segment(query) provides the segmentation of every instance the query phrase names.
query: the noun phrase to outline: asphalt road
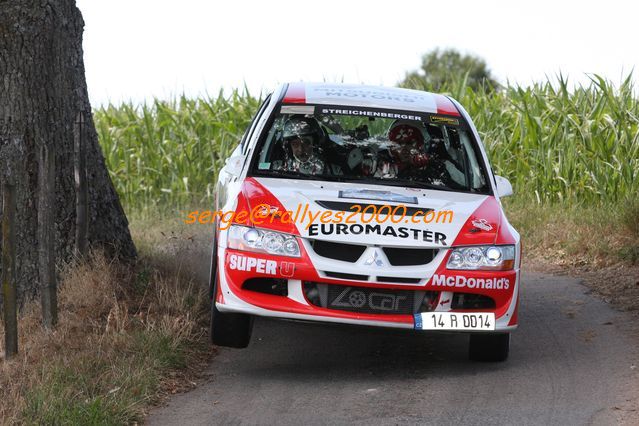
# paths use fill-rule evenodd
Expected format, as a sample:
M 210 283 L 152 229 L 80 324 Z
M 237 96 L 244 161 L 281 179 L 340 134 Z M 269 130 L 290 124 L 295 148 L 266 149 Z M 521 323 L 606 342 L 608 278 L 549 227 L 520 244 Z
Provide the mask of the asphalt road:
M 205 382 L 192 391 L 173 397 L 167 406 L 154 410 L 148 420 L 151 425 L 272 424 L 431 424 L 486 425 L 509 424 L 526 425 L 639 424 L 639 391 L 637 338 L 631 316 L 616 311 L 589 293 L 588 289 L 572 278 L 525 273 L 523 279 L 520 327 L 513 335 L 509 361 L 497 364 L 475 363 L 467 360 L 467 337 L 462 335 L 432 335 L 354 327 L 307 324 L 261 319 L 256 320 L 252 343 L 246 350 L 221 349 L 207 371 Z

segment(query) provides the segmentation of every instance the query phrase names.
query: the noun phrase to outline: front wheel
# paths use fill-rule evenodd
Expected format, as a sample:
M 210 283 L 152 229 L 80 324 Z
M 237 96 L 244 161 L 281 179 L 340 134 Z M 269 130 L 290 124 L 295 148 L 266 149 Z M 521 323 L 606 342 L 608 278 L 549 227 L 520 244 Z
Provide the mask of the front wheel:
M 471 334 L 469 344 L 469 359 L 474 361 L 491 362 L 501 362 L 506 360 L 509 354 L 510 338 L 510 333 L 501 333 L 499 334 Z
M 250 341 L 253 324 L 253 317 L 249 315 L 236 313 L 223 313 L 218 310 L 216 306 L 216 301 L 218 280 L 217 267 L 212 271 L 211 278 L 211 305 L 209 335 L 211 343 L 215 345 L 236 348 L 246 348 Z
M 235 348 L 246 348 L 249 344 L 252 332 L 253 319 L 250 315 L 234 313 L 223 313 L 219 311 L 215 305 L 215 300 L 212 300 L 210 327 L 210 340 L 213 345 Z

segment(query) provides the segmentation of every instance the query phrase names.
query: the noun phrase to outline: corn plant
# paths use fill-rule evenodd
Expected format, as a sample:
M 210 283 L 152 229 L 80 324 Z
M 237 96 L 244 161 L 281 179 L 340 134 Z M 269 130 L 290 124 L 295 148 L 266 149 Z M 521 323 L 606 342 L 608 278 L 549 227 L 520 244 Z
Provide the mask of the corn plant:
M 595 74 L 588 85 L 570 89 L 567 80 L 560 75 L 556 83 L 546 81 L 524 88 L 510 85 L 498 90 L 471 89 L 461 80 L 445 89 L 465 106 L 480 132 L 495 171 L 511 180 L 518 197 L 536 202 L 561 202 L 587 204 L 619 202 L 639 195 L 639 106 L 630 75 L 618 88 Z M 237 144 L 261 101 L 246 90 L 234 91 L 228 96 L 221 92 L 217 96 L 195 99 L 180 98 L 135 106 L 130 103 L 98 109 L 95 113 L 96 126 L 112 178 L 124 204 L 130 210 L 164 207 L 186 208 L 193 203 L 211 203 L 216 177 L 226 158 Z
M 160 206 L 183 207 L 190 203 L 206 203 L 212 200 L 217 173 L 238 142 L 260 103 L 260 99 L 245 92 L 234 91 L 229 97 L 221 93 L 215 98 L 188 99 L 184 96 L 170 101 L 156 100 L 151 104 L 137 106 L 127 103 L 117 106 L 110 105 L 95 111 L 95 122 L 99 137 L 114 184 L 125 206 L 130 209 L 153 208 Z
M 546 201 L 565 201 L 571 203 L 615 202 L 639 195 L 639 100 L 635 97 L 631 76 L 617 88 L 596 74 L 589 85 L 569 90 L 567 81 L 560 75 L 557 84 L 542 82 L 526 88 L 509 86 L 500 91 L 475 93 L 468 88 L 458 89 L 458 98 L 467 109 L 481 133 L 495 171 L 510 179 L 519 195 L 541 202 Z

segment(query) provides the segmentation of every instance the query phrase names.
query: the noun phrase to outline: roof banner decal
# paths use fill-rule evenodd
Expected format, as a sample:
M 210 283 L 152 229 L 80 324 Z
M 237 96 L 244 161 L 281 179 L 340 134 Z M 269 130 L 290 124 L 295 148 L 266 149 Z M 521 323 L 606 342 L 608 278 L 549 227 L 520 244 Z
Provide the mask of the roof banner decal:
M 330 85 L 326 84 L 320 85 L 307 84 L 306 89 L 306 103 L 323 104 L 378 107 L 392 109 L 411 110 L 432 113 L 436 113 L 438 109 L 436 100 L 433 95 L 423 92 L 411 90 L 391 88 L 364 86 Z

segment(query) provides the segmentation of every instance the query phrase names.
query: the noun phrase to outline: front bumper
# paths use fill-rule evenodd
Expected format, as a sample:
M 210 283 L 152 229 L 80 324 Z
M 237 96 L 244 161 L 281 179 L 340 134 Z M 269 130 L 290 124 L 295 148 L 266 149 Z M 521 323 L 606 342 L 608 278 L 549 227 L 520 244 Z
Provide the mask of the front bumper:
M 291 258 L 246 252 L 218 247 L 219 290 L 216 296 L 216 306 L 221 311 L 287 319 L 411 329 L 415 328 L 415 314 L 422 312 L 491 312 L 495 314 L 495 332 L 513 331 L 517 326 L 517 313 L 519 294 L 519 270 L 498 272 L 494 271 L 449 271 L 442 267 L 445 263 L 443 257 L 439 259 L 439 266 L 429 279 L 418 284 L 386 283 L 330 278 L 318 272 L 306 254 L 300 258 Z M 326 289 L 352 289 L 367 295 L 371 306 L 364 306 L 361 310 L 349 305 L 348 293 L 332 291 L 334 295 L 344 293 L 338 303 L 331 303 L 311 295 L 312 287 Z M 460 295 L 479 296 L 492 299 L 494 305 L 474 310 L 459 304 Z M 413 295 L 417 295 L 410 300 L 414 309 L 410 312 L 398 305 L 400 301 L 404 302 L 403 295 Z

